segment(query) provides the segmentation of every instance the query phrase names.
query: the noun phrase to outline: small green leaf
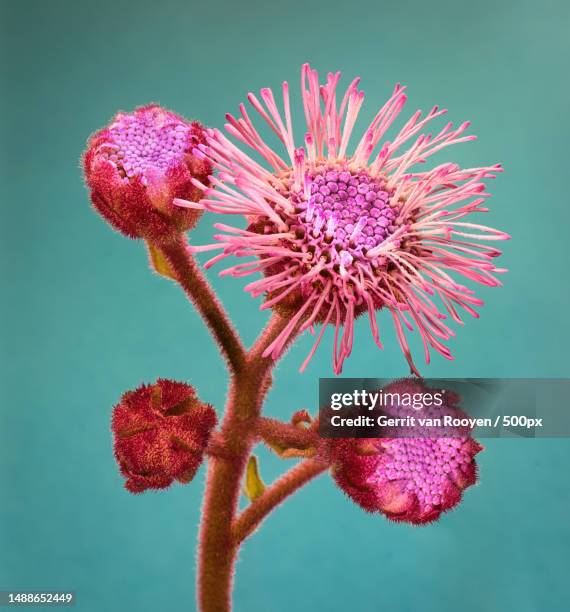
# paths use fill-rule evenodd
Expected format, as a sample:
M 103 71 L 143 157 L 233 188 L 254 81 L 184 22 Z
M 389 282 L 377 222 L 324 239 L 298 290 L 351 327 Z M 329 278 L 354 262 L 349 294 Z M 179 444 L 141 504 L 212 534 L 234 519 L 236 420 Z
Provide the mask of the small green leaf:
M 177 280 L 176 275 L 168 261 L 157 247 L 148 240 L 147 244 L 149 256 L 149 261 L 151 266 L 157 273 L 170 279 Z
M 256 456 L 252 455 L 249 459 L 246 471 L 244 491 L 250 501 L 255 501 L 264 491 L 266 487 L 259 474 L 258 462 Z

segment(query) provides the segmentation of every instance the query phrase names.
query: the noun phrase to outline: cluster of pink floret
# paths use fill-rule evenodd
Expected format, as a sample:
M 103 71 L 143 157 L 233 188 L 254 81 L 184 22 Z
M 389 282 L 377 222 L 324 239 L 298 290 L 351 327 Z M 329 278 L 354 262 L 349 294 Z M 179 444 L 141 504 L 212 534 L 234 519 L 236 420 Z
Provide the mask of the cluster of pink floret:
M 350 265 L 354 257 L 362 256 L 364 249 L 370 249 L 384 242 L 388 235 L 396 230 L 394 223 L 397 213 L 389 204 L 389 193 L 380 182 L 372 180 L 364 173 L 353 174 L 347 170 L 339 172 L 330 170 L 323 174 L 318 174 L 312 178 L 310 198 L 306 204 L 301 198 L 297 204 L 305 210 L 304 215 L 300 219 L 309 236 L 309 240 L 317 246 L 321 232 L 331 239 L 329 252 L 339 252 L 337 260 L 343 265 Z
M 393 521 L 422 524 L 434 521 L 445 511 L 449 510 L 460 502 L 462 491 L 476 482 L 477 472 L 474 456 L 483 448 L 470 437 L 460 438 L 400 438 L 375 440 L 371 443 L 374 453 L 368 447 L 367 452 L 359 453 L 358 440 L 342 441 L 337 452 L 339 459 L 333 472 L 334 478 L 342 489 L 363 508 L 371 512 L 380 511 Z
M 334 328 L 333 369 L 337 374 L 352 351 L 355 319 L 367 313 L 373 340 L 382 348 L 377 312 L 388 311 L 393 319 L 399 343 L 413 373 L 419 375 L 405 335 L 416 328 L 422 340 L 427 363 L 432 349 L 451 360 L 445 341 L 455 334 L 445 321 L 448 317 L 462 325 L 461 310 L 475 316 L 482 301 L 452 274 L 492 287 L 500 284 L 495 275 L 504 271 L 493 264 L 500 251 L 486 243 L 509 238 L 504 232 L 463 220 L 469 215 L 488 211 L 482 205 L 488 196 L 483 181 L 502 171 L 499 165 L 462 169 L 451 162 L 421 172 L 414 167 L 447 146 L 474 139 L 464 134 L 469 124 L 446 125 L 435 135 L 423 133 L 424 126 L 445 112 L 435 107 L 424 118 L 418 110 L 390 141 L 383 139 L 406 103 L 404 89 L 399 84 L 368 126 L 351 154 L 347 150 L 364 97 L 356 78 L 337 99 L 339 74 L 330 74 L 322 85 L 316 72 L 306 65 L 302 69 L 301 89 L 306 127 L 303 146 L 295 146 L 288 85 L 283 83 L 283 112 L 269 89 L 247 96 L 255 111 L 281 141 L 283 152 L 274 151 L 258 132 L 242 103 L 239 117 L 227 115 L 226 135 L 153 105 L 117 115 L 108 127 L 93 135 L 84 158 L 84 170 L 94 206 L 111 225 L 127 236 L 167 244 L 195 225 L 203 211 L 246 217 L 246 229 L 218 222 L 214 244 L 188 246 L 190 252 L 221 250 L 205 267 L 230 257 L 251 257 L 221 272 L 238 277 L 261 274 L 245 288 L 254 296 L 265 296 L 261 309 L 273 308 L 291 319 L 262 356 L 279 358 L 293 334 L 322 325 L 302 369 L 308 365 L 329 325 Z M 461 491 L 476 481 L 475 454 L 482 448 L 468 435 L 460 439 L 379 439 L 363 453 L 360 441 L 344 440 L 326 450 L 335 479 L 344 491 L 367 510 L 380 511 L 391 518 L 420 524 L 431 521 L 460 501 Z M 130 491 L 167 487 L 173 480 L 188 481 L 199 466 L 215 423 L 215 413 L 196 399 L 193 390 L 164 380 L 126 395 L 114 411 L 115 452 Z M 165 389 L 176 389 L 178 403 L 165 402 Z
M 463 169 L 449 161 L 426 171 L 416 168 L 431 156 L 452 145 L 475 139 L 465 133 L 470 124 L 447 124 L 436 134 L 422 132 L 427 125 L 447 111 L 434 107 L 424 118 L 418 110 L 391 140 L 382 140 L 406 103 L 405 88 L 399 85 L 365 130 L 352 153 L 347 150 L 364 97 L 356 78 L 342 95 L 338 93 L 339 73 L 329 74 L 326 83 L 320 85 L 317 72 L 306 65 L 302 69 L 301 87 L 306 126 L 304 146 L 295 146 L 288 83 L 283 84 L 283 113 L 279 109 L 271 89 L 261 89 L 260 96 L 249 94 L 248 99 L 256 112 L 282 142 L 284 155 L 270 147 L 257 130 L 243 103 L 239 106 L 240 116 L 227 115 L 226 131 L 241 147 L 217 129 L 209 131 L 205 144 L 197 147 L 195 153 L 218 171 L 209 184 L 193 181 L 205 191 L 200 202 L 176 200 L 177 205 L 193 210 L 245 216 L 251 225 L 244 230 L 220 223 L 215 226 L 225 233 L 215 234 L 216 244 L 192 247 L 195 251 L 222 250 L 205 267 L 230 257 L 253 257 L 253 261 L 230 266 L 222 273 L 240 276 L 261 273 L 264 278 L 247 285 L 253 296 L 263 294 L 267 297 L 261 308 L 280 308 L 295 320 L 266 353 L 275 358 L 281 354 L 296 323 L 309 330 L 315 322 L 334 326 L 333 370 L 338 374 L 352 350 L 355 318 L 367 312 L 374 341 L 382 348 L 377 312 L 390 311 L 399 342 L 413 374 L 419 375 L 406 335 L 416 328 L 424 346 L 425 361 L 429 364 L 431 348 L 447 359 L 453 358 L 445 342 L 455 335 L 446 318 L 463 325 L 461 310 L 478 318 L 477 308 L 483 304 L 472 289 L 450 276 L 456 274 L 476 283 L 497 287 L 502 283 L 494 275 L 506 271 L 493 263 L 500 251 L 487 243 L 510 238 L 505 232 L 464 220 L 466 216 L 489 211 L 483 204 L 489 196 L 483 182 L 501 172 L 500 164 Z M 326 197 L 340 175 L 351 177 L 329 202 L 333 212 L 327 214 Z M 374 206 L 369 208 L 365 190 L 374 185 Z M 306 366 L 323 337 L 320 333 L 302 369 Z M 340 216 L 333 207 L 346 197 Z M 355 196 L 348 196 L 349 186 L 356 189 Z M 300 225 L 311 239 L 297 232 Z M 336 174 L 336 181 L 325 179 Z

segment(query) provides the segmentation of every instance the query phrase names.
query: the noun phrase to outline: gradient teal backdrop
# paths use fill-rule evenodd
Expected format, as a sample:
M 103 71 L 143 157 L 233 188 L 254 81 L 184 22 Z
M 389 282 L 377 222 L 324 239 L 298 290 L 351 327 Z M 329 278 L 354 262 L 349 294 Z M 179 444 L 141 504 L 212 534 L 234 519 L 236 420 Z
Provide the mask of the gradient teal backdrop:
M 480 140 L 447 151 L 461 165 L 503 162 L 507 172 L 492 183 L 490 223 L 513 234 L 502 262 L 510 269 L 503 288 L 480 291 L 487 303 L 478 322 L 470 319 L 451 344 L 456 362 L 436 358 L 423 372 L 429 376 L 568 377 L 569 223 L 568 187 L 570 4 L 564 0 L 528 1 L 386 0 L 255 2 L 134 1 L 64 2 L 2 1 L 1 118 L 2 243 L 0 469 L 0 589 L 71 589 L 77 592 L 77 609 L 86 612 L 193 610 L 195 545 L 204 473 L 188 486 L 134 497 L 125 491 L 113 459 L 109 423 L 112 406 L 124 390 L 163 376 L 192 381 L 203 398 L 221 407 L 225 391 L 225 369 L 200 321 L 175 285 L 149 272 L 143 246 L 114 234 L 90 209 L 79 168 L 80 155 L 88 134 L 106 123 L 115 111 L 154 101 L 215 127 L 253 90 L 289 81 L 296 96 L 301 63 L 309 61 L 322 71 L 341 70 L 347 79 L 359 74 L 367 96 L 360 126 L 372 116 L 397 80 L 409 85 L 409 110 L 445 104 L 453 121 L 471 120 Z M 542 612 L 566 610 L 570 542 L 569 441 L 491 440 L 480 457 L 480 486 L 468 492 L 461 507 L 430 527 L 410 528 L 362 513 L 324 476 L 277 511 L 241 553 L 235 597 L 236 610 L 243 612 L 331 611 Z M 296 371 L 311 343 L 304 337 L 279 366 L 267 413 L 285 418 L 299 407 L 316 408 L 317 377 L 331 375 L 329 337 L 304 376 Z M 408 373 L 389 325 L 385 325 L 386 350 L 375 350 L 363 319 L 357 327 L 354 351 L 344 370 L 344 376 L 398 376 Z M 237 281 L 219 278 L 209 275 L 248 343 L 267 319 Z M 281 467 L 279 460 L 261 452 L 263 476 L 270 481 Z M 206 215 L 196 233 L 196 243 L 208 242 L 214 217 Z

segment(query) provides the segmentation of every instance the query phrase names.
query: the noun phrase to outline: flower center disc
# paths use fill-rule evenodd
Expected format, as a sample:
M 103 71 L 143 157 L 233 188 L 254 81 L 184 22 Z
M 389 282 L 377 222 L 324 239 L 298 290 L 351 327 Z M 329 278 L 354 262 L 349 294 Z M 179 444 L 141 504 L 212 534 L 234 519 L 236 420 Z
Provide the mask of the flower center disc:
M 166 171 L 169 167 L 178 163 L 183 159 L 187 145 L 187 137 L 190 127 L 157 109 L 149 112 L 123 115 L 111 126 L 109 130 L 111 137 L 107 156 L 117 167 L 122 177 L 130 179 L 137 175 L 144 175 L 146 171 L 150 169 Z
M 346 169 L 323 169 L 312 174 L 309 199 L 296 202 L 303 209 L 298 218 L 299 225 L 305 231 L 308 242 L 321 249 L 327 245 L 333 260 L 338 260 L 341 265 L 347 266 L 355 259 L 361 259 L 367 251 L 383 243 L 396 229 L 395 222 L 397 210 L 390 205 L 391 194 L 387 189 L 383 181 L 372 178 L 364 171 L 350 171 Z
M 442 438 L 436 439 L 400 439 L 387 450 L 390 456 L 385 465 L 385 471 L 381 480 L 406 480 L 406 489 L 416 494 L 423 509 L 429 506 L 436 506 L 440 504 L 448 485 L 448 476 L 457 471 L 463 473 L 467 472 L 472 461 L 472 456 L 463 448 L 463 440 Z M 376 475 L 371 480 L 379 480 Z

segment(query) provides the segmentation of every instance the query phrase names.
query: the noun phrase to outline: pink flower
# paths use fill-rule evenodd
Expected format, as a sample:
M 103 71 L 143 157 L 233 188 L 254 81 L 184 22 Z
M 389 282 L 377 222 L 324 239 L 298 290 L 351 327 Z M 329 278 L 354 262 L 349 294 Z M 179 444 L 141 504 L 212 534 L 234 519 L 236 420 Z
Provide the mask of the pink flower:
M 173 205 L 173 198 L 184 198 L 192 201 L 200 198 L 203 192 L 191 182 L 194 177 L 206 184 L 212 166 L 206 161 L 195 157 L 192 153 L 193 148 L 204 142 L 204 130 L 198 122 L 191 123 L 157 105 L 150 105 L 139 108 L 132 113 L 118 113 L 111 124 L 91 137 L 83 161 L 86 181 L 91 191 L 91 200 L 98 212 L 117 230 L 130 238 L 143 238 L 161 241 L 193 227 L 199 217 L 199 211 L 185 210 Z
M 243 146 L 238 146 L 216 129 L 208 133 L 207 143 L 196 150 L 219 171 L 211 186 L 194 181 L 206 193 L 201 203 L 175 201 L 184 208 L 245 216 L 250 225 L 245 230 L 218 223 L 217 244 L 198 247 L 194 250 L 223 249 L 207 266 L 229 256 L 253 256 L 255 260 L 233 266 L 223 272 L 238 277 L 260 272 L 264 277 L 246 286 L 253 296 L 267 295 L 262 308 L 275 308 L 290 318 L 290 323 L 264 353 L 277 358 L 297 326 L 303 331 L 319 323 L 324 324 L 301 371 L 313 355 L 328 324 L 335 325 L 333 368 L 339 374 L 352 349 L 355 318 L 367 312 L 374 341 L 382 349 L 375 312 L 384 308 L 391 312 L 400 344 L 413 373 L 417 373 L 404 331 L 418 329 L 424 344 L 427 363 L 431 347 L 449 359 L 453 358 L 444 343 L 454 334 L 444 321 L 448 316 L 461 325 L 460 309 L 478 317 L 474 308 L 483 304 L 469 288 L 450 277 L 450 272 L 488 286 L 500 285 L 493 273 L 503 272 L 492 261 L 501 251 L 480 242 L 508 239 L 504 232 L 463 220 L 468 214 L 488 211 L 482 205 L 488 195 L 482 181 L 501 171 L 500 165 L 463 169 L 453 163 L 443 163 L 428 171 L 417 171 L 414 166 L 450 145 L 475 139 L 464 135 L 468 122 L 454 128 L 450 122 L 434 135 L 422 133 L 428 122 L 446 112 L 435 107 L 423 118 L 418 110 L 390 141 L 383 138 L 405 104 L 404 87 L 397 85 L 349 155 L 349 142 L 364 97 L 355 78 L 343 95 L 336 92 L 341 73 L 329 74 L 325 84 L 319 85 L 317 72 L 304 64 L 301 76 L 301 90 L 307 129 L 304 146 L 295 145 L 288 84 L 283 84 L 283 114 L 279 111 L 271 89 L 261 89 L 261 100 L 251 92 L 247 99 L 282 143 L 285 156 L 272 149 L 256 130 L 243 103 L 238 117 L 227 114 L 226 131 Z M 248 147 L 263 163 L 244 152 Z M 446 313 L 431 299 L 438 297 Z
M 199 401 L 190 385 L 160 378 L 154 385 L 143 385 L 136 390 L 125 393 L 113 411 L 112 426 L 114 437 L 114 452 L 122 474 L 126 479 L 125 487 L 134 494 L 149 489 L 162 489 L 171 485 L 175 479 L 186 484 L 193 478 L 201 463 L 211 433 L 216 424 L 216 413 L 212 406 Z
M 334 478 L 338 485 L 350 498 L 367 511 L 381 513 L 391 520 L 419 525 L 435 521 L 445 512 L 456 506 L 460 501 L 464 490 L 477 482 L 477 466 L 473 457 L 484 448 L 463 428 L 449 428 L 445 429 L 449 437 L 401 437 L 370 439 L 343 439 L 329 440 L 328 452 Z M 422 406 L 421 413 L 416 409 L 397 406 L 387 411 L 395 416 L 405 416 L 405 412 L 426 417 L 442 416 L 448 414 L 455 417 L 466 416 L 457 406 L 459 399 L 453 392 L 447 392 L 445 403 L 440 407 Z M 402 380 L 385 387 L 384 392 L 412 393 L 428 393 L 433 391 L 420 381 Z

